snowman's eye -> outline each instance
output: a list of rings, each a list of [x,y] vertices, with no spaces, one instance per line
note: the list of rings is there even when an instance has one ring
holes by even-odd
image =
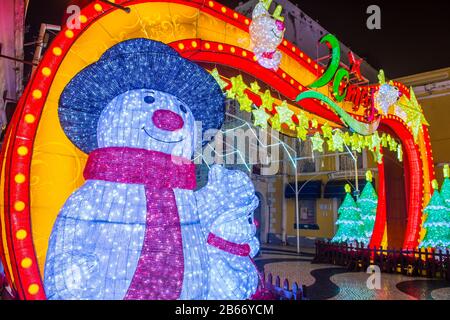
[[[179,107],[180,109],[183,113],[187,113],[187,110],[185,106],[184,105],[180,105]]]
[[[152,96],[147,96],[144,98],[144,102],[148,104],[151,104],[155,102],[155,98]]]

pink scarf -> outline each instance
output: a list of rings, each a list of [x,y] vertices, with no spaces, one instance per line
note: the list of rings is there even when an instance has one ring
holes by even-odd
[[[207,241],[208,244],[219,249],[220,250],[227,252],[234,255],[245,257],[249,256],[251,250],[249,245],[247,244],[240,244],[228,241],[212,233],[209,233]]]
[[[143,245],[137,268],[125,297],[128,300],[174,300],[179,298],[182,289],[184,269],[184,262],[181,227],[173,188],[192,190],[196,187],[195,165],[189,160],[155,151],[123,147],[109,147],[95,150],[90,153],[84,172],[85,179],[100,180],[117,183],[140,184],[145,186],[147,208],[146,227]]]

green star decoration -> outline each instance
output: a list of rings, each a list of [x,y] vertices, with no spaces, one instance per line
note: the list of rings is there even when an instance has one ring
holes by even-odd
[[[215,79],[219,86],[222,90],[229,85],[228,84],[228,83],[222,79],[217,69],[218,68],[214,68],[210,73],[214,79]]]
[[[258,94],[260,89],[261,89],[260,86],[259,86],[257,81],[255,81],[251,83],[250,86],[250,90],[253,92]]]
[[[341,130],[340,129],[336,129],[338,130],[335,130],[332,136],[333,145],[335,149],[341,152],[345,151],[344,150],[344,145],[343,134]]]
[[[375,161],[379,164],[381,164],[383,159],[383,156],[379,150],[378,149],[376,150],[371,150],[372,155],[374,160]]]
[[[350,142],[352,147],[353,152],[354,151],[358,151],[356,152],[361,153],[362,149],[362,142],[358,134],[354,133],[355,134],[352,134]]]
[[[391,139],[389,145],[389,150],[395,152],[397,151],[398,143],[393,139]]]
[[[236,93],[231,89],[230,89],[226,91],[226,97],[229,99],[235,99],[236,97]]]
[[[400,162],[403,162],[403,151],[402,146],[400,143],[397,147],[397,157]]]
[[[378,164],[381,164],[383,161],[383,155],[380,151],[379,149],[376,149],[375,153],[376,157],[376,160]]]
[[[318,132],[316,132],[313,137],[310,138],[310,139],[312,143],[312,150],[314,151],[323,152],[323,145],[324,141]]]
[[[283,101],[281,105],[275,108],[280,118],[280,122],[283,123],[289,124],[292,123],[292,117],[294,114],[295,113],[291,110],[290,110],[286,101]]]
[[[270,117],[267,113],[263,107],[261,107],[257,109],[252,111],[254,118],[254,125],[257,126],[262,127],[260,128],[266,129],[268,125],[267,121],[271,118]]]
[[[305,113],[306,112],[301,111],[297,116],[298,122],[299,120],[299,126],[301,126],[303,128],[308,129],[309,127],[309,119]]]
[[[334,144],[333,139],[328,139],[327,141],[326,139],[328,150],[333,152],[336,151],[335,145]]]
[[[303,141],[306,140],[306,136],[308,132],[309,128],[309,120],[306,114],[302,111],[300,113],[296,115],[297,118],[299,123],[298,124],[296,129],[297,131],[297,137]]]
[[[379,84],[382,85],[386,83],[385,74],[384,75],[384,70],[381,69],[379,72],[378,76]]]
[[[242,75],[238,75],[237,77],[233,77],[230,79],[232,86],[231,90],[238,96],[240,96],[244,95],[244,91],[248,88],[246,84],[245,84],[243,80]]]
[[[326,123],[321,127],[322,131],[324,137],[330,139],[332,138],[332,130],[331,126],[327,123]]]
[[[351,144],[351,137],[348,131],[346,131],[343,135],[343,140],[344,144],[348,145],[347,146]]]
[[[379,136],[378,132],[375,132],[372,136],[371,146],[369,146],[373,149],[378,149],[380,148],[381,140]]]
[[[268,110],[271,111],[273,110],[273,105],[275,100],[271,95],[270,91],[268,90],[266,90],[263,95],[261,95],[262,104],[260,105],[262,106]]]
[[[370,135],[371,136],[362,136],[363,141],[364,139],[364,145],[362,146],[369,148],[372,144],[372,138],[374,138]]]
[[[387,135],[384,133],[383,132],[381,139],[381,144],[383,148],[387,148],[388,144]]]
[[[400,106],[407,116],[407,120],[406,121],[411,128],[413,132],[414,139],[417,141],[418,135],[423,125],[430,126],[423,114],[422,109],[416,98],[414,91],[411,86],[410,91],[410,100],[402,99],[402,101],[407,101],[406,103],[400,102]]]
[[[240,106],[240,110],[248,112],[251,112],[253,103],[252,100],[250,100],[246,94],[241,95],[243,96],[239,96],[238,95],[237,100]]]
[[[308,133],[308,130],[303,127],[299,126],[297,128],[297,136],[300,140],[305,141]]]
[[[273,116],[271,120],[271,125],[273,129],[277,131],[281,131],[281,125],[280,116],[281,115],[277,114]]]

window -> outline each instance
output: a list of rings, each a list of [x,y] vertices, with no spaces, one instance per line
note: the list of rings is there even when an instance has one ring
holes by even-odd
[[[316,200],[312,199],[310,200],[300,200],[299,203],[299,220],[301,225],[306,224],[311,225],[316,224]]]
[[[353,171],[354,169],[354,161],[353,157],[349,154],[343,154],[339,155],[339,171]],[[363,154],[356,153],[355,155],[357,158],[357,168],[359,169],[363,169],[364,167]]]
[[[304,141],[299,140],[296,144],[296,148],[297,156],[300,158],[304,158],[306,159],[302,159],[297,162],[300,174],[301,173],[309,173],[316,172],[316,168],[315,161],[312,157],[313,152],[312,149],[312,145],[311,141],[308,139]]]

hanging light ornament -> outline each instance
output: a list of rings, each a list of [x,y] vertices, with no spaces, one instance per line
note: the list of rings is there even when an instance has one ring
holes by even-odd
[[[272,0],[261,0],[255,7],[252,14],[252,22],[249,27],[250,35],[253,47],[253,51],[259,64],[267,69],[278,70],[281,61],[282,55],[277,49],[283,39],[285,30],[284,17],[281,16],[282,6],[278,5],[275,10],[273,15],[269,15],[269,10]]]
[[[400,96],[400,93],[397,87],[393,86],[392,82],[386,83],[384,72],[383,70],[380,70],[378,77],[380,83],[380,87],[378,91],[375,96],[375,100],[376,108],[380,111],[385,115],[388,114],[390,107],[394,105],[398,100]]]

